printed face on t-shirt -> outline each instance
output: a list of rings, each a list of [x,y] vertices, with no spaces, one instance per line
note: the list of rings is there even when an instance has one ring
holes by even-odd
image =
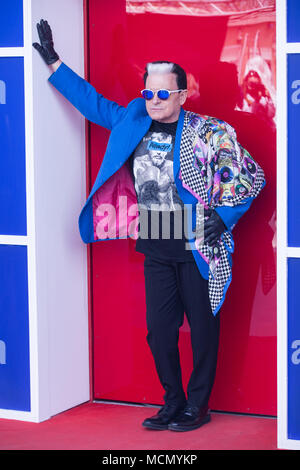
[[[165,161],[168,154],[172,149],[172,136],[170,135],[165,136],[163,133],[153,133],[150,141],[148,144],[149,155],[152,162],[155,167],[161,168]]]
[[[158,132],[149,130],[136,149],[134,154],[133,171],[135,182],[135,187],[137,194],[139,204],[145,207],[149,210],[174,210],[183,204],[182,203],[177,193],[176,187],[173,174],[173,155],[175,136],[166,132]]]

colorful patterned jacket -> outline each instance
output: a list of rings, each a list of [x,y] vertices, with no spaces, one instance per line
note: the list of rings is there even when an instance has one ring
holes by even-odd
[[[195,261],[202,276],[208,280],[210,301],[213,314],[216,315],[224,301],[232,276],[232,255],[234,248],[232,230],[239,219],[248,209],[266,183],[263,170],[237,141],[234,129],[226,122],[206,116],[202,116],[181,109],[175,139],[173,170],[174,178],[178,192],[184,204],[191,209],[191,231],[195,234],[190,244]],[[96,242],[106,239],[137,238],[138,212],[137,199],[128,159],[149,129],[152,121],[146,110],[143,98],[137,98],[124,107],[103,97],[94,87],[63,63],[49,78],[49,82],[90,121],[106,128],[111,131],[104,158],[89,196],[79,216],[79,229],[82,239],[86,243]],[[216,210],[228,229],[213,248],[204,243],[199,227],[203,227],[204,217],[203,208]]]

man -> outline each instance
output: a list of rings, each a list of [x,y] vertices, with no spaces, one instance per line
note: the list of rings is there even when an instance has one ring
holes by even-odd
[[[134,99],[126,108],[106,99],[62,62],[54,49],[51,30],[47,22],[42,20],[37,26],[41,44],[33,44],[53,72],[49,80],[87,119],[111,130],[106,152],[94,185],[79,218],[79,227],[82,239],[87,243],[99,241],[106,238],[136,237],[136,250],[145,255],[144,269],[145,275],[147,338],[153,356],[160,381],[165,391],[165,404],[156,415],[146,419],[142,424],[147,428],[162,430],[187,431],[198,428],[210,420],[208,404],[215,376],[219,337],[220,309],[231,280],[231,254],[233,250],[232,229],[242,215],[246,212],[265,184],[263,170],[237,142],[234,129],[224,121],[184,111],[182,107],[187,99],[186,72],[178,65],[164,60],[147,64],[141,98]],[[185,312],[190,326],[193,355],[193,369],[187,388],[187,394],[183,391],[178,346],[179,329],[183,322]],[[120,200],[125,194],[132,208],[137,201],[140,217],[132,229],[132,211],[122,215]],[[106,221],[114,226],[106,233],[100,228],[103,206],[116,208]],[[168,237],[164,236],[163,223],[168,215]],[[178,236],[178,220],[188,229]]]

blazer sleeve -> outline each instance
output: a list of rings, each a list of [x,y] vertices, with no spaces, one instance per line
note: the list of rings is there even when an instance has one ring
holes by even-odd
[[[126,108],[114,102],[103,97],[103,95],[97,92],[94,87],[68,67],[66,64],[62,63],[58,68],[48,79],[49,82],[76,108],[84,117],[90,121],[108,129],[111,130],[118,121],[122,118],[126,111]]]
[[[247,161],[257,166],[257,175],[255,179],[255,182],[248,194],[239,198],[238,200],[233,197],[234,205],[228,205],[225,203],[214,208],[218,214],[222,219],[224,223],[229,230],[232,230],[238,221],[249,209],[253,201],[264,187],[266,184],[265,175],[262,168],[238,142],[236,136],[235,130],[227,123],[225,123],[227,132],[223,132],[221,138],[218,143],[217,151],[221,149],[228,149],[229,153],[234,152],[240,156],[240,166],[246,169]]]
[[[250,207],[252,203],[254,198],[249,198],[241,204],[233,207],[228,206],[216,207],[215,210],[221,218],[228,229],[228,230],[232,230],[238,221],[242,216],[244,214],[245,214]]]

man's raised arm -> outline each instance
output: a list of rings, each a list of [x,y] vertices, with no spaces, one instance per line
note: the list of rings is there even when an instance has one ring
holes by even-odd
[[[33,47],[38,51],[45,62],[49,67],[52,73],[48,80],[66,99],[72,103],[75,108],[89,120],[111,130],[117,122],[122,118],[126,110],[124,107],[119,105],[113,101],[107,99],[97,92],[94,87],[68,67],[65,63],[62,62],[54,48],[52,33],[50,26],[47,21],[42,19],[37,25],[37,29],[40,41],[40,43],[33,43]]]

